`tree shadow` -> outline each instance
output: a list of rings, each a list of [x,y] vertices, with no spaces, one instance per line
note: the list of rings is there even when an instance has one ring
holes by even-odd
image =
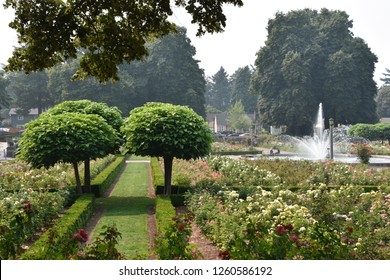
[[[155,204],[155,200],[150,198],[144,197],[133,197],[135,196],[128,197],[124,197],[113,196],[106,198],[105,204],[106,208],[105,216],[126,216],[148,214],[148,207]]]

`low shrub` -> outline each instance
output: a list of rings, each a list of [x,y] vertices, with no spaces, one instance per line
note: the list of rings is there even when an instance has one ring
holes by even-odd
[[[112,184],[114,182],[118,175],[121,171],[125,163],[125,159],[127,159],[123,156],[118,156],[116,160],[114,161],[100,173],[96,176],[96,177],[91,183],[91,187],[92,191],[95,195],[97,197],[101,196]]]
[[[69,236],[72,236],[78,229],[82,228],[86,225],[93,213],[95,204],[95,200],[93,195],[81,195],[76,201],[64,214],[63,217],[56,222],[53,227],[48,230],[25,252],[20,257],[20,259],[27,260],[37,260],[60,259],[67,259],[69,255],[74,254],[76,249],[63,241]]]
[[[155,190],[157,191],[158,186],[164,186],[164,175],[160,167],[159,163],[158,158],[154,157],[152,157],[150,163],[151,167],[152,179],[154,187]]]
[[[156,219],[157,229],[158,233],[161,233],[165,231],[170,223],[171,223],[172,219],[176,214],[176,212],[174,206],[172,205],[170,197],[165,195],[159,195],[158,197],[157,195],[156,206]]]

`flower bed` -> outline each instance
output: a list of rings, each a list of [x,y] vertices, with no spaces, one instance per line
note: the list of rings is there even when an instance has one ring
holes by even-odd
[[[192,192],[187,194],[187,203],[202,231],[217,245],[225,258],[242,259],[390,259],[389,245],[390,239],[390,189],[389,184],[390,176],[389,169],[372,169],[363,164],[351,165],[345,163],[280,160],[236,160],[224,157],[211,157],[203,161],[175,161],[173,176],[175,182],[185,182],[193,188]]]
[[[72,180],[73,176],[73,171],[68,165],[62,164],[57,165],[49,169],[33,169],[28,165],[20,161],[14,161],[0,164],[0,207],[2,210],[0,214],[0,253],[1,259],[12,259],[17,257],[24,249],[24,244],[34,238],[38,232],[44,231],[59,217],[66,207],[70,206],[74,201],[76,197],[74,194],[75,188]],[[110,156],[107,158],[98,160],[93,162],[91,170],[95,175],[107,166],[116,156]]]
[[[276,187],[273,191],[266,191],[260,188],[253,194],[244,199],[240,199],[236,191],[228,189],[214,193],[204,190],[195,193],[189,197],[188,206],[195,216],[195,220],[209,238],[220,247],[223,257],[235,259],[389,259],[390,226],[390,199],[389,188],[365,193],[363,189],[355,186],[346,186],[331,190],[322,185],[304,190],[299,190],[294,192]]]
[[[51,228],[42,235],[25,253],[21,255],[20,259],[46,260],[51,259],[67,259],[69,254],[76,253],[69,250],[71,248],[67,248],[65,240],[67,240],[75,232],[86,225],[93,213],[94,207],[94,195],[82,195],[66,212],[60,220]],[[77,247],[74,248],[76,251]]]

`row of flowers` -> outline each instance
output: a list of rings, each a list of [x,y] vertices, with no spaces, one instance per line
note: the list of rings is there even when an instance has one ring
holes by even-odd
[[[282,160],[239,160],[221,156],[214,156],[201,160],[195,160],[189,161],[179,160],[175,160],[173,167],[173,184],[191,186],[244,186],[256,185],[267,186],[279,185],[290,186],[316,186],[323,184],[330,186],[358,185],[381,186],[386,186],[390,184],[390,169],[372,169],[365,165],[354,165],[338,162],[316,162],[304,161]]]
[[[49,169],[33,169],[27,164],[20,161],[9,162],[1,163],[0,168],[0,253],[1,259],[15,258],[34,237],[40,232],[44,231],[61,213],[69,204],[75,191],[74,186],[73,172],[72,168],[64,164],[59,164]],[[91,169],[96,174],[115,158],[113,155],[109,157],[95,161],[91,165]]]
[[[321,184],[318,186],[294,192],[277,186],[271,191],[267,191],[259,187],[257,192],[249,196],[240,198],[237,192],[229,188],[225,188],[216,193],[211,191],[200,190],[188,197],[188,206],[195,216],[195,220],[204,232],[220,249],[224,258],[241,259],[388,259],[390,255],[389,243],[390,239],[390,191],[388,187],[366,193],[362,188],[354,186],[345,186],[338,188],[330,188]]]
[[[55,166],[48,169],[43,168],[37,169],[31,168],[31,166],[21,161],[16,160],[7,162],[0,163],[0,188],[8,190],[17,190],[31,187],[35,189],[60,189],[69,186],[75,185],[75,180],[72,167],[68,164],[56,164]],[[91,177],[95,177],[99,173],[110,163],[115,160],[115,155],[109,155],[109,156],[91,162]],[[83,175],[83,165],[80,165],[80,174]]]

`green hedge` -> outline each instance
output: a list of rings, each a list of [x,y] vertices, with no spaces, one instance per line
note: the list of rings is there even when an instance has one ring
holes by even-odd
[[[61,251],[64,243],[64,240],[71,237],[79,229],[85,227],[94,212],[95,204],[95,199],[93,195],[90,194],[86,195],[81,195],[75,202],[54,225],[54,226],[47,231],[25,252],[20,257],[21,260],[32,260],[63,259],[67,257]],[[70,249],[68,248],[63,248],[64,249]]]
[[[156,189],[157,191],[157,186],[164,186],[164,175],[159,164],[158,159],[159,158],[153,157],[152,157],[150,162],[151,168],[152,178],[155,191]]]
[[[172,205],[170,197],[165,195],[158,195],[156,201],[156,222],[157,230],[158,234],[165,232],[168,227],[171,223],[172,222],[172,218],[176,216],[176,212],[174,206]]]
[[[91,188],[96,197],[100,197],[112,184],[115,180],[121,171],[123,166],[124,166],[126,160],[126,156],[118,156],[116,160],[113,162],[100,173],[99,173],[91,183]]]

